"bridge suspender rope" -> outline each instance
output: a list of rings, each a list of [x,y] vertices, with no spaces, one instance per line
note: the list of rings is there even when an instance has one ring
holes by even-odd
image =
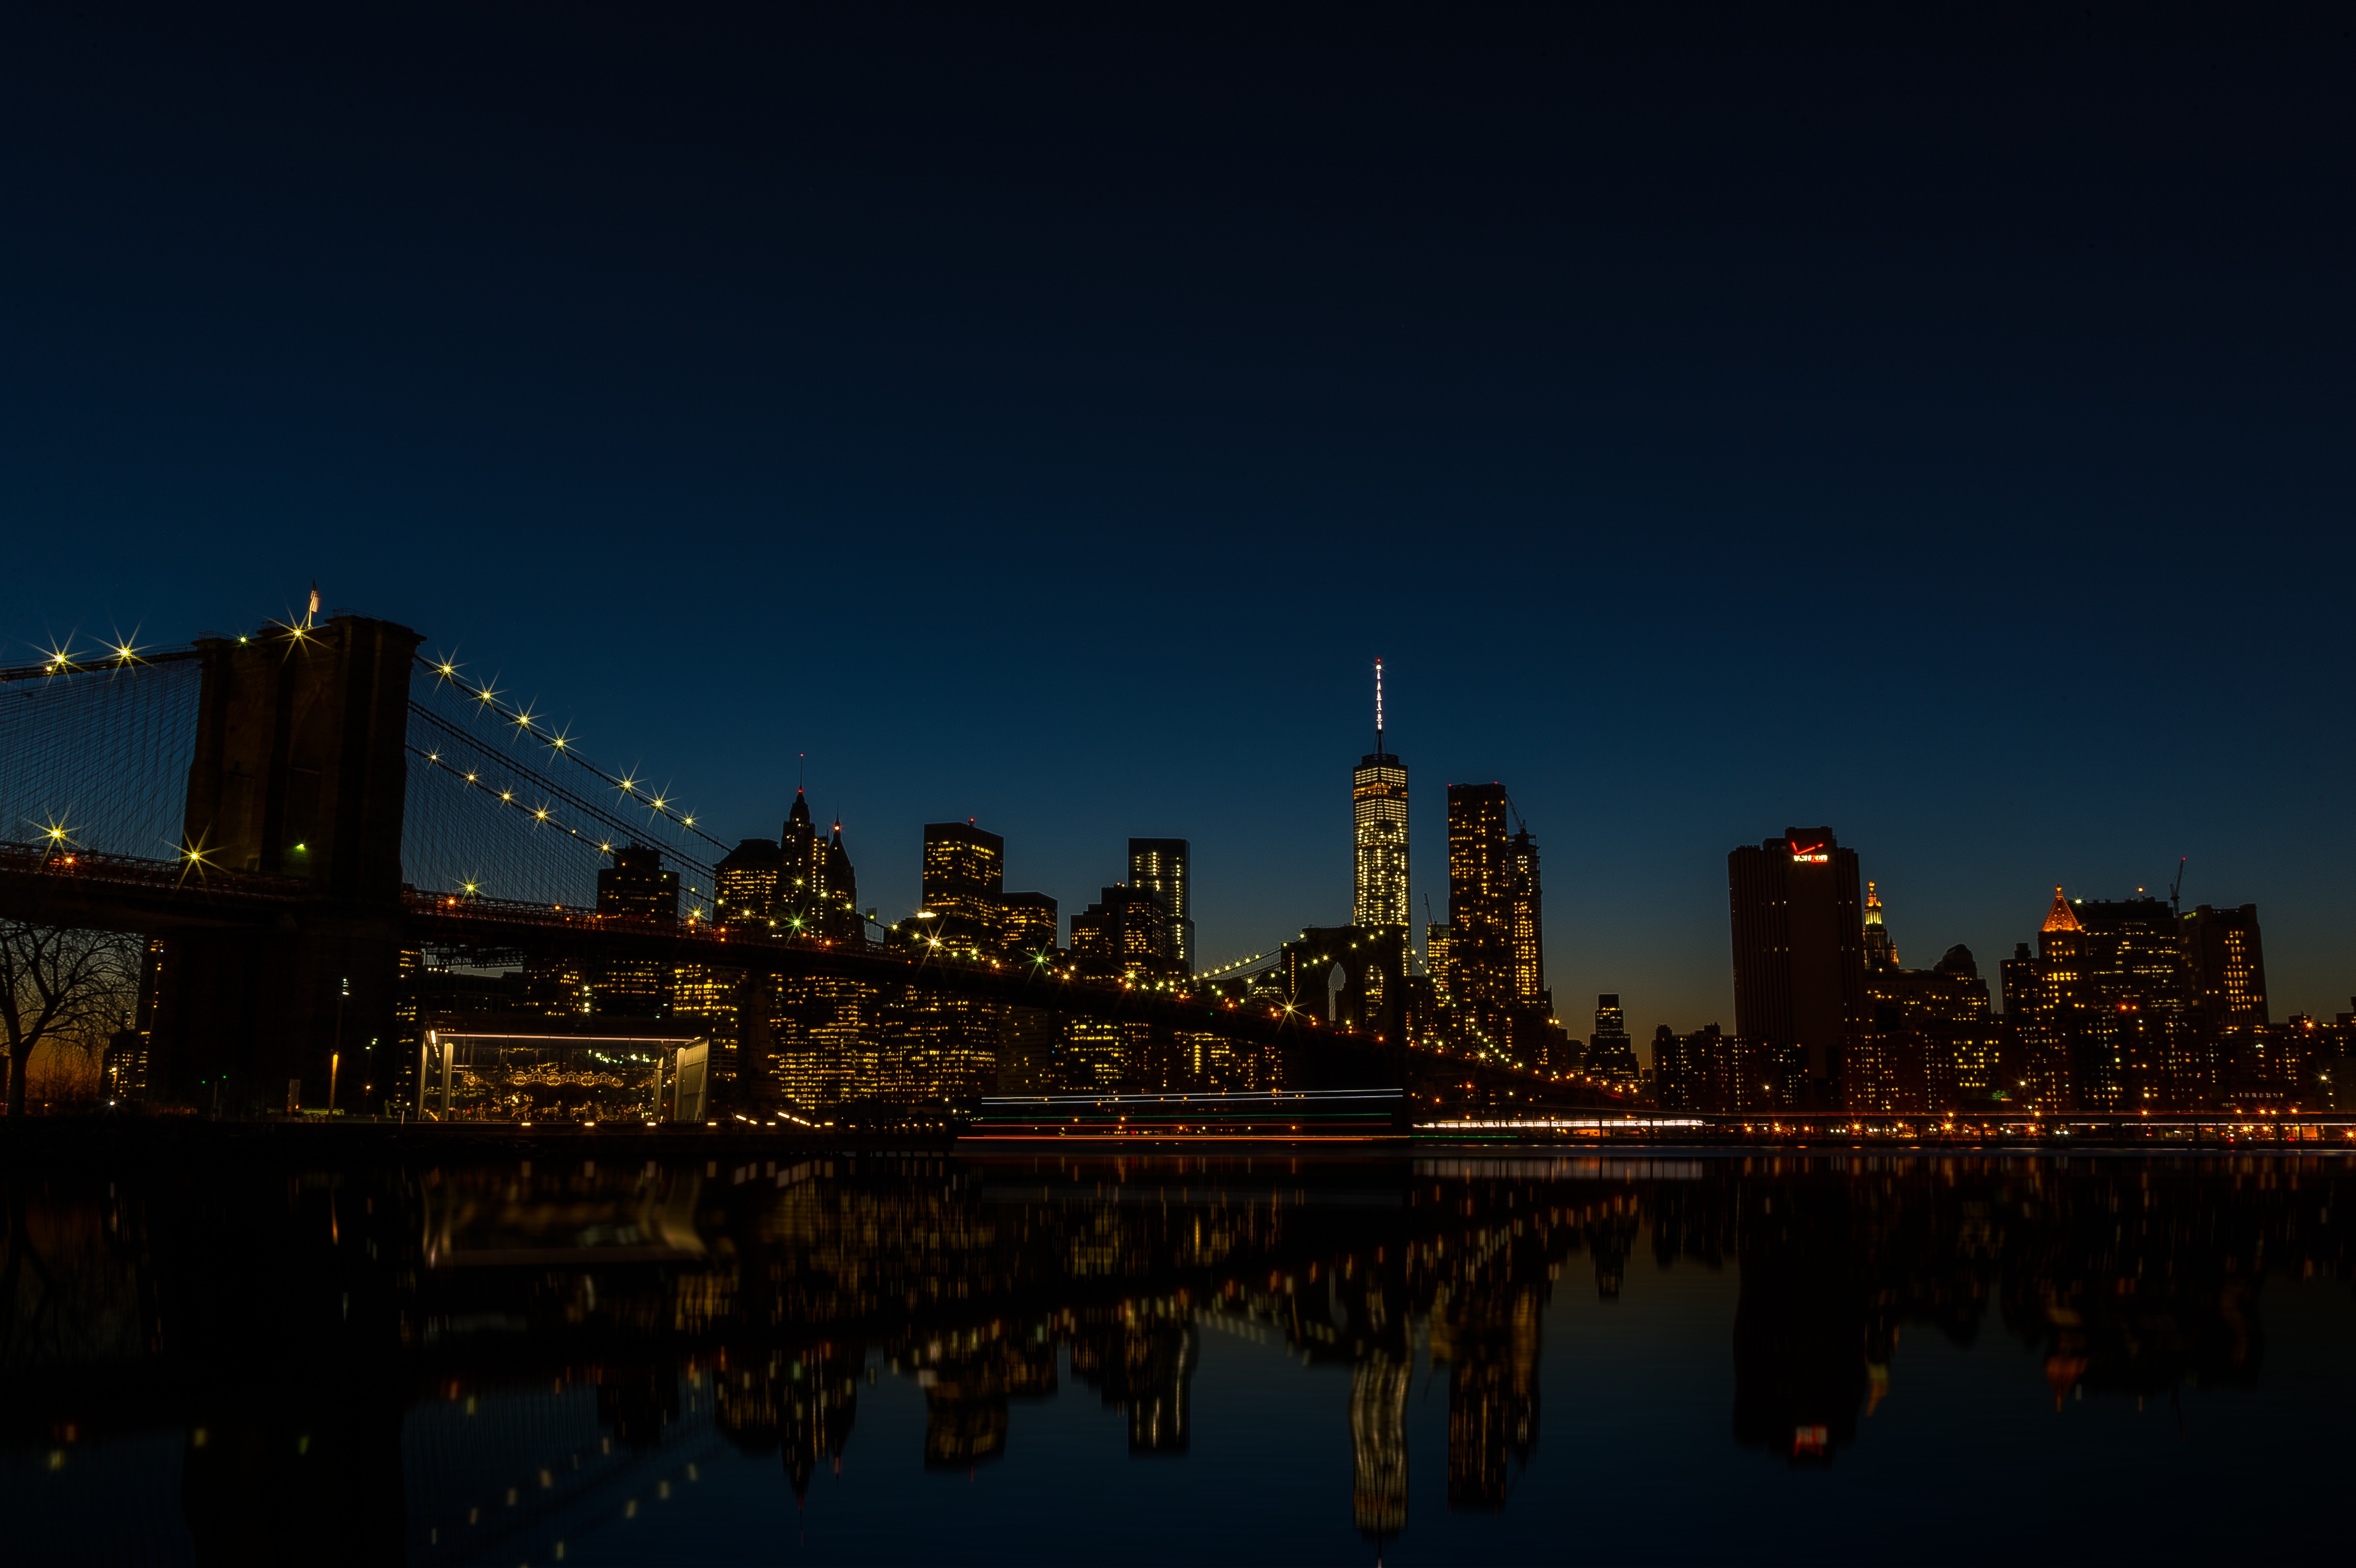
[[[175,861],[182,847],[186,780],[194,741],[198,650],[191,646],[141,648],[121,639],[100,653],[80,654],[65,646],[48,648],[38,664],[0,667],[0,840],[32,844],[46,851],[70,850]]]

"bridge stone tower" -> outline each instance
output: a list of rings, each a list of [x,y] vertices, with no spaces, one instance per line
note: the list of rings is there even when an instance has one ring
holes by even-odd
[[[1296,1048],[1287,1055],[1288,1086],[1324,1088],[1395,1085],[1402,1081],[1406,1059],[1407,965],[1406,930],[1396,926],[1304,927],[1298,940],[1283,944],[1279,958],[1282,993],[1300,1012],[1324,1024],[1376,1035],[1385,1042],[1379,1053],[1361,1047],[1340,1058],[1327,1051]]]
[[[402,934],[402,847],[411,668],[420,635],[391,622],[340,615],[317,625],[273,626],[251,637],[204,639],[197,741],[186,799],[185,838],[209,867],[287,879],[301,887],[270,924],[186,930],[166,939],[158,1019],[160,1066],[174,1095],[228,1112],[282,1105],[294,1081],[306,1105],[326,1103],[333,1055],[342,1055],[338,1100],[356,1105],[371,1040],[378,1073],[389,1072]]]

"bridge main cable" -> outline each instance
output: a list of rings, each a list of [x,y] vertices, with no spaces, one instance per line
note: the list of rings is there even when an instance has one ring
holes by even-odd
[[[469,748],[511,774],[520,774],[537,781],[552,798],[561,801],[624,841],[637,841],[639,827],[605,807],[580,795],[540,771],[502,753],[480,737],[468,733],[453,720],[412,702],[412,712],[462,746]],[[491,793],[528,816],[547,820],[542,811],[482,782],[474,772],[461,774],[466,785]],[[411,741],[407,750],[432,766],[449,768],[452,764],[438,752]],[[681,866],[710,878],[715,874],[713,867],[673,848],[672,854]],[[573,837],[582,837],[579,829],[558,822],[549,825]],[[600,844],[601,852],[612,853],[611,843]]]
[[[32,680],[49,680],[64,677],[118,672],[138,667],[187,662],[202,658],[203,650],[190,644],[165,648],[138,648],[124,643],[110,645],[104,659],[77,660],[65,649],[55,650],[40,664],[0,667],[0,686]]]
[[[418,655],[414,662],[440,682],[450,685],[559,757],[567,759],[652,813],[671,822],[724,856],[733,846],[700,828],[693,816],[672,809],[667,797],[650,795],[633,779],[610,773],[589,760],[562,733],[542,733],[546,726],[531,713],[501,702],[493,688],[470,682],[457,673],[458,667],[445,659],[438,663]],[[465,735],[452,721],[412,699],[411,706],[450,733]],[[602,811],[571,796],[583,808]],[[472,744],[482,745],[477,737],[465,736]],[[635,827],[624,825],[623,831],[636,834]]]

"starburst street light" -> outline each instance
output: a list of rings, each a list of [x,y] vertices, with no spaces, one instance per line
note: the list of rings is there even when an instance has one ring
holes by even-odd
[[[182,866],[177,884],[184,884],[188,875],[193,872],[202,879],[214,866],[211,850],[205,841],[208,835],[201,835],[193,839],[184,838],[180,843],[178,856]]]

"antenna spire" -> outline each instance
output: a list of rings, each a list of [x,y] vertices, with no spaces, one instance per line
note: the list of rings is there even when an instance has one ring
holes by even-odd
[[[1375,686],[1376,753],[1380,756],[1384,752],[1384,709],[1382,678],[1383,660],[1378,656],[1375,661]]]

